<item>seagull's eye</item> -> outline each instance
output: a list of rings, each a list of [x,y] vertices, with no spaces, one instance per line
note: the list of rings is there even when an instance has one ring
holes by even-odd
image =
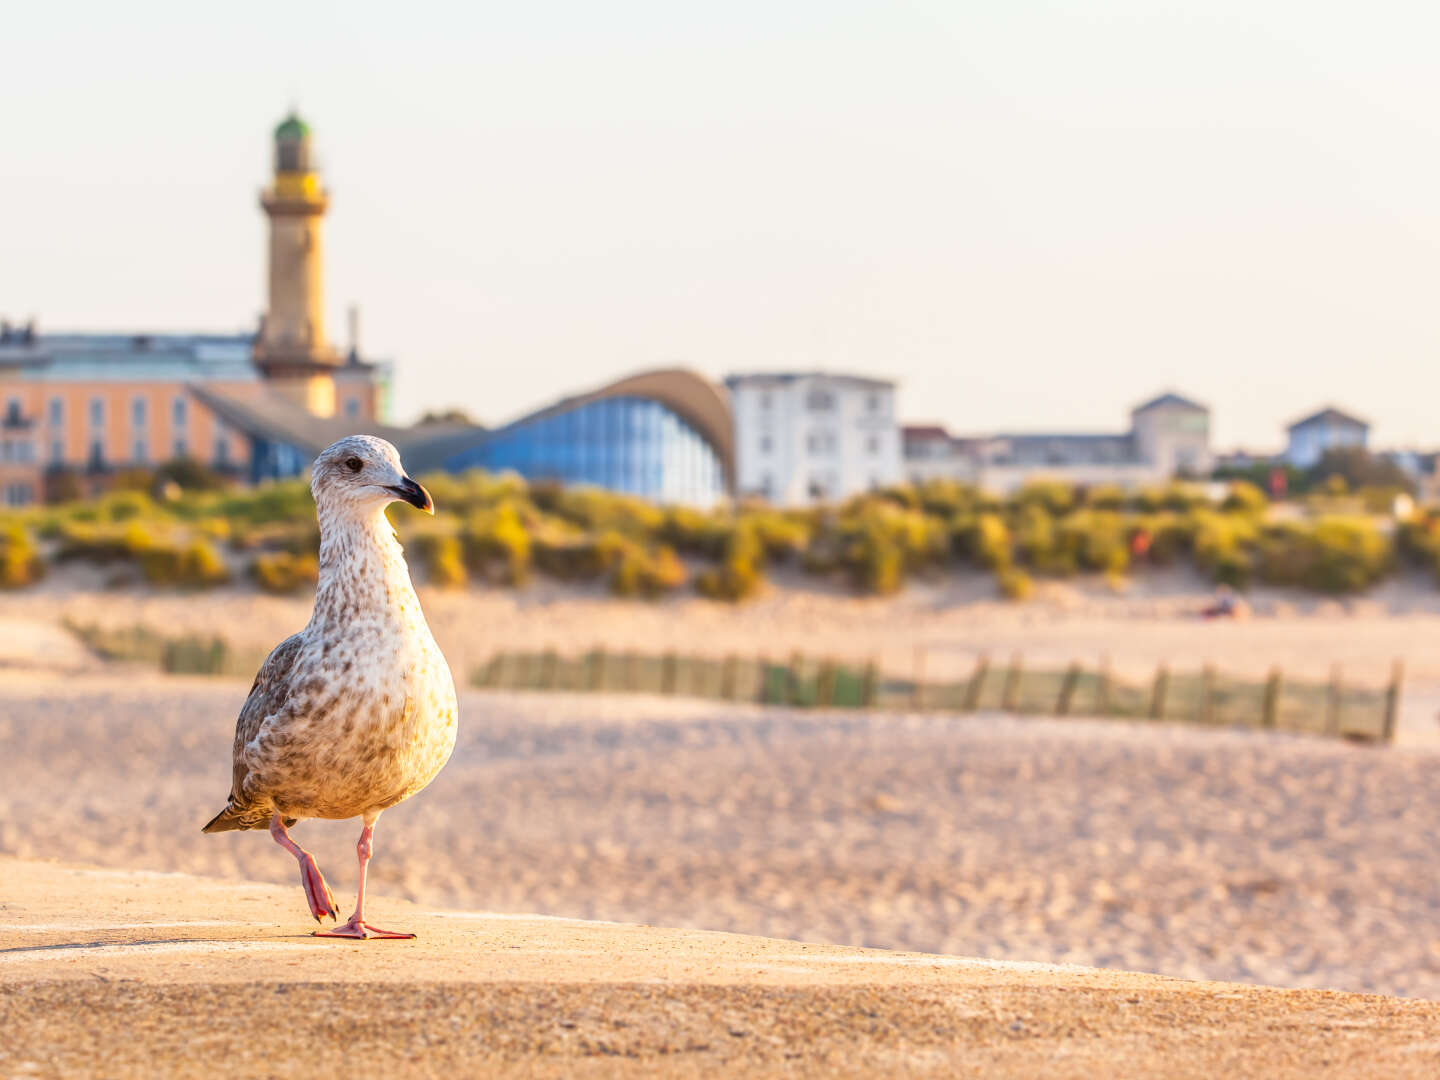
[[[363,468],[363,462],[357,457],[351,456],[344,463],[345,467],[352,473],[358,473]]]

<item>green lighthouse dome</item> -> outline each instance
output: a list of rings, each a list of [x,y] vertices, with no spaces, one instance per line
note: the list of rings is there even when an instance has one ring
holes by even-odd
[[[292,110],[291,113],[274,129],[274,137],[276,141],[298,141],[308,138],[311,133],[309,126]]]

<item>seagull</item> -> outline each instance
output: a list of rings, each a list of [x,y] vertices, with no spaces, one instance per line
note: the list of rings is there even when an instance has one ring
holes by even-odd
[[[356,909],[347,923],[315,931],[316,937],[407,939],[414,934],[379,930],[364,919],[366,879],[375,823],[381,813],[425,788],[449,759],[456,738],[457,702],[452,674],[425,621],[400,546],[384,510],[397,500],[433,515],[431,495],[405,473],[395,446],[375,436],[351,435],[329,446],[313,463],[311,484],[320,528],[319,575],[313,614],[306,627],[277,646],[261,667],[239,715],[233,747],[233,783],[227,806],[203,828],[204,833],[268,828],[273,839],[296,858],[312,917],[338,917],[334,898],[313,857],[290,838],[289,830],[300,818],[363,819],[358,846],[359,880]]]

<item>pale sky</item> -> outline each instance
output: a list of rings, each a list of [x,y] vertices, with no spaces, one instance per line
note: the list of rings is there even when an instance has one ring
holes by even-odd
[[[0,26],[4,156],[0,158],[0,313],[55,329],[249,329],[263,305],[264,229],[256,198],[270,167],[269,131],[294,101],[311,125],[333,200],[326,231],[330,333],[343,342],[346,305],[360,304],[365,351],[395,360],[397,419],[452,404],[492,423],[636,369],[682,363],[714,376],[755,369],[833,369],[898,378],[903,418],[967,430],[1122,429],[1130,405],[1170,387],[1213,405],[1217,445],[1277,446],[1283,423],[1328,402],[1370,418],[1379,444],[1440,446],[1440,5],[1407,3],[948,0],[498,3],[56,3],[10,5]]]

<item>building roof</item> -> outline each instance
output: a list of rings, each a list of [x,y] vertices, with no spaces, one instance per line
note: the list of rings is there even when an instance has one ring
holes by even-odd
[[[293,109],[289,114],[274,130],[274,137],[276,141],[295,141],[309,137],[311,133],[309,125],[298,116]]]
[[[318,417],[271,387],[264,385],[241,388],[229,388],[212,385],[190,384],[188,390],[230,426],[250,436],[291,446],[304,453],[315,455],[339,439],[352,434],[367,434],[382,437],[402,448],[411,429],[398,428],[363,419],[342,417]]]
[[[950,440],[951,437],[947,429],[942,426],[933,424],[914,424],[903,426],[901,430],[902,438],[907,441],[930,440]]]
[[[71,333],[43,334],[13,331],[0,337],[0,367],[16,369],[22,376],[51,380],[86,381],[124,380],[129,381],[218,379],[249,382],[259,378],[251,359],[253,336],[246,333],[224,334],[182,333]]]
[[[1333,407],[1327,406],[1319,411],[1294,422],[1287,426],[1287,432],[1318,424],[1356,427],[1368,430],[1369,423]]]
[[[835,373],[815,370],[803,372],[759,372],[731,374],[725,377],[724,382],[727,387],[732,388],[749,383],[783,384],[805,379],[817,378],[833,382],[844,382],[866,388],[881,389],[890,389],[896,385],[895,380],[890,380],[843,373]]]
[[[1132,415],[1163,407],[1176,407],[1208,412],[1209,408],[1174,392],[1168,391],[1132,409]]]
[[[511,431],[538,420],[564,413],[599,400],[622,397],[636,397],[658,401],[689,423],[711,447],[720,461],[727,486],[734,484],[734,432],[729,400],[724,389],[695,372],[684,369],[662,369],[638,373],[585,393],[569,396],[493,429],[463,427],[437,434],[432,429],[411,429],[402,437],[409,441],[411,455],[419,464],[411,466],[418,472],[442,467],[452,458],[495,436]]]

